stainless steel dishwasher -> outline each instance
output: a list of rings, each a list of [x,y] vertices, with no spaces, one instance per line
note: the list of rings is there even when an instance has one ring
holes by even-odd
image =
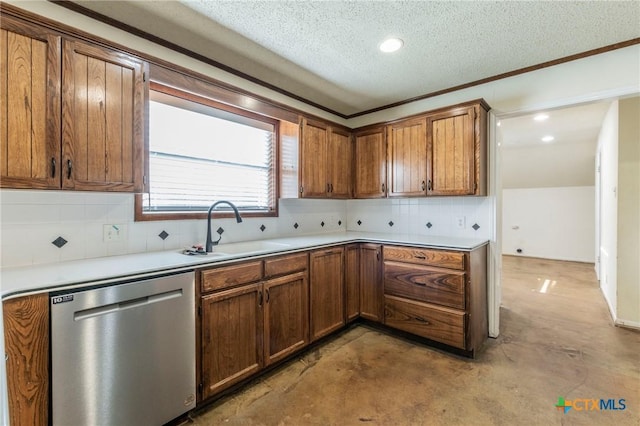
[[[52,425],[161,425],[195,407],[195,321],[194,272],[189,272],[118,284],[84,291],[51,294],[52,368]]]

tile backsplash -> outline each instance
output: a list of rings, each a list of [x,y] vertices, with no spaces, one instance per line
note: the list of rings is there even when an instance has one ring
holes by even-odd
[[[197,243],[203,243],[206,235],[206,220],[194,220],[134,222],[134,195],[128,194],[61,191],[0,190],[0,239],[2,267],[19,266],[142,252],[178,249]],[[239,224],[233,219],[213,219],[213,233],[220,228],[224,230],[221,243],[225,243],[349,230],[358,231],[489,238],[493,235],[492,214],[492,198],[453,198],[360,200],[308,200],[286,199],[280,200],[279,217],[247,218]],[[116,241],[104,241],[105,225],[115,225],[121,237]],[[463,218],[463,228],[457,227],[459,218]]]

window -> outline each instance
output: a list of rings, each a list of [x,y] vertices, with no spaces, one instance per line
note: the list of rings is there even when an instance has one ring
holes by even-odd
[[[231,201],[242,211],[251,215],[275,215],[277,202],[276,173],[277,121],[216,103],[210,100],[153,83],[150,93],[149,114],[148,181],[147,192],[141,196],[140,206],[143,219],[189,218],[200,217],[197,213],[205,213],[213,202],[223,200]]]

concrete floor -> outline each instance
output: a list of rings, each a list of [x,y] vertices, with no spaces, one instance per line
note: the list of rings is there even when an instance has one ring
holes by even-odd
[[[640,332],[614,327],[594,274],[593,265],[512,257],[505,257],[503,265],[503,300],[500,338],[489,340],[476,360],[468,360],[363,326],[355,326],[220,401],[192,420],[197,425],[470,425],[549,425],[553,424],[640,425]],[[626,411],[559,411],[555,406],[560,396],[568,399],[626,399]]]

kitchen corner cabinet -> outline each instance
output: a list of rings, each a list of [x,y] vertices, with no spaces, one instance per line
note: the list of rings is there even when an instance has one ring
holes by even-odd
[[[360,248],[359,244],[350,244],[345,247],[345,282],[345,316],[347,323],[356,320],[360,315]]]
[[[345,325],[344,291],[343,268],[343,260],[344,252],[343,247],[316,250],[310,253],[310,340],[314,341],[329,334]]]
[[[387,195],[387,162],[386,157],[387,153],[386,146],[385,128],[383,126],[354,132],[354,198],[385,198]]]
[[[427,195],[486,195],[486,142],[487,133],[486,126],[488,106],[483,102],[453,108],[427,116],[428,151],[429,155]]]
[[[143,62],[120,52],[64,37],[45,28],[3,15],[0,34],[0,84],[7,89],[0,92],[0,148],[3,154],[0,158],[0,185],[7,188],[64,189],[139,192],[142,188],[142,156],[144,132],[144,101]]]
[[[481,347],[488,335],[486,264],[487,260],[487,249],[486,245],[468,252],[389,246],[384,246],[384,322],[388,326],[420,336],[466,351],[472,355]]]
[[[388,197],[401,196],[407,197],[414,196],[425,196],[427,189],[427,152],[426,117],[406,120],[387,126],[387,132],[388,190]]]
[[[265,367],[284,358],[307,345],[309,340],[308,315],[308,253],[301,253],[276,257],[201,270],[199,274],[201,296],[200,303],[201,320],[200,325],[200,377],[202,393],[201,401],[211,397],[235,384],[252,376]]]
[[[300,173],[300,193],[303,198],[349,198],[351,194],[351,137],[349,132],[338,129],[321,122],[303,118],[301,126]]]
[[[47,293],[16,298],[3,302],[3,315],[4,337],[8,399],[8,416],[10,424],[16,426],[47,425],[49,421],[49,367],[50,363],[49,298]]]
[[[382,322],[383,318],[383,310],[382,303],[383,299],[382,276],[382,246],[378,244],[366,243],[360,244],[360,316],[371,321]]]

